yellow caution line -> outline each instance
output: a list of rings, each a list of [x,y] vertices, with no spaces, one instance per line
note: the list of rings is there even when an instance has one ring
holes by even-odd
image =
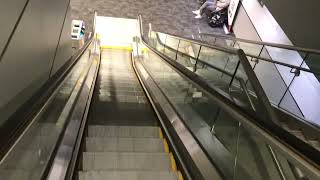
[[[108,45],[103,45],[99,47],[102,49],[113,49],[126,50],[131,51],[134,49],[132,47],[126,46],[122,46]]]
[[[165,138],[163,138],[164,150],[166,153],[169,153],[169,147],[167,142]]]
[[[178,175],[178,180],[184,180],[183,176],[181,172],[177,170],[177,165],[175,159],[173,155],[170,151],[169,146],[166,139],[164,138],[163,133],[161,128],[159,126],[159,138],[162,139],[163,139],[164,149],[165,152],[168,153],[169,153],[169,157],[171,165],[171,170],[175,172],[177,171]]]
[[[177,172],[177,167],[176,162],[172,153],[170,151],[169,156],[171,164],[171,170],[175,172],[176,170]]]
[[[178,172],[178,180],[184,180],[184,179],[181,172],[179,170]]]
[[[162,139],[164,138],[163,135],[161,128],[159,126],[159,138]]]

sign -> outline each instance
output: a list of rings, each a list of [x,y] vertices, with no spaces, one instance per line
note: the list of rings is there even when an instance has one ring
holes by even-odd
[[[240,2],[240,0],[231,0],[230,4],[228,8],[228,22],[229,30],[231,30],[232,26],[235,16],[235,15],[237,11],[238,6]]]

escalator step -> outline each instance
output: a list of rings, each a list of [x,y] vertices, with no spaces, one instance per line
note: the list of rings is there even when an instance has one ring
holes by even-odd
[[[159,136],[159,128],[154,126],[104,126],[94,125],[90,125],[88,129],[88,136],[91,137],[127,137],[146,138],[158,138]]]
[[[177,173],[173,172],[161,171],[160,172],[156,171],[80,171],[79,174],[79,180],[103,180],[107,179],[118,180],[125,180],[123,179],[130,180],[178,180],[178,176]]]
[[[164,144],[162,139],[156,138],[112,138],[109,137],[105,138],[86,138],[86,151],[89,152],[108,152],[106,151],[113,152],[164,152]]]
[[[30,173],[30,171],[26,170],[22,170],[16,169],[12,170],[6,169],[0,169],[0,174],[1,179],[6,180],[23,180],[36,179],[40,179],[40,172],[39,174],[35,173]]]
[[[170,171],[171,166],[170,165],[170,161],[168,153],[154,153],[120,152],[83,152],[83,170],[87,171],[88,170],[145,170],[150,171],[148,170],[157,171]]]

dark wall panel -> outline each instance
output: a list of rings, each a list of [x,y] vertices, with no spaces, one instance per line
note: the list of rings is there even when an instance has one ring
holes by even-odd
[[[56,55],[52,69],[51,74],[52,77],[68,60],[69,60],[72,55],[72,41],[70,40],[71,34],[71,8],[69,8],[68,11],[64,25],[60,39],[59,45],[57,50]]]
[[[320,32],[319,34],[320,25],[319,21],[320,17],[320,0],[305,0],[307,1],[299,0],[263,0],[269,10],[272,14],[293,43],[298,46],[307,46],[305,47],[320,49]]]
[[[0,91],[0,125],[28,99],[48,80],[51,67],[59,36],[63,25],[63,21],[68,4],[68,0],[30,0],[8,47],[0,63],[0,82],[1,86]]]
[[[25,4],[26,4],[27,0],[4,0],[0,1],[0,22],[1,26],[0,31],[0,53],[2,52],[7,41],[17,21],[19,16],[22,11]]]

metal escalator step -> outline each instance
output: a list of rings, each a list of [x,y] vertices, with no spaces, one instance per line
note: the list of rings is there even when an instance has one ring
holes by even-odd
[[[128,137],[147,138],[158,138],[159,136],[159,131],[158,127],[148,126],[104,126],[94,125],[90,125],[88,129],[88,136],[91,137]]]
[[[30,171],[23,170],[13,169],[10,170],[6,169],[0,169],[0,175],[1,179],[6,180],[23,180],[34,179],[41,178],[36,175],[37,174],[33,175]]]
[[[163,140],[158,138],[86,138],[86,151],[89,152],[108,152],[106,151],[115,152],[164,152],[164,147]]]
[[[129,152],[83,152],[83,170],[142,170],[165,171],[169,171],[171,166],[170,165],[170,161],[168,153],[144,153],[138,152],[140,153],[134,152],[135,153]]]
[[[10,153],[9,155],[1,165],[1,168],[6,169],[8,169],[31,170],[35,168],[36,168],[44,162],[46,162],[49,156],[50,151],[46,150],[47,149],[31,150],[19,149]]]
[[[308,141],[312,146],[320,151],[320,142],[317,140],[308,140]]]
[[[164,171],[159,171],[161,172],[155,171],[80,171],[78,175],[79,175],[79,180],[130,180],[178,180],[178,176],[176,172]]]

